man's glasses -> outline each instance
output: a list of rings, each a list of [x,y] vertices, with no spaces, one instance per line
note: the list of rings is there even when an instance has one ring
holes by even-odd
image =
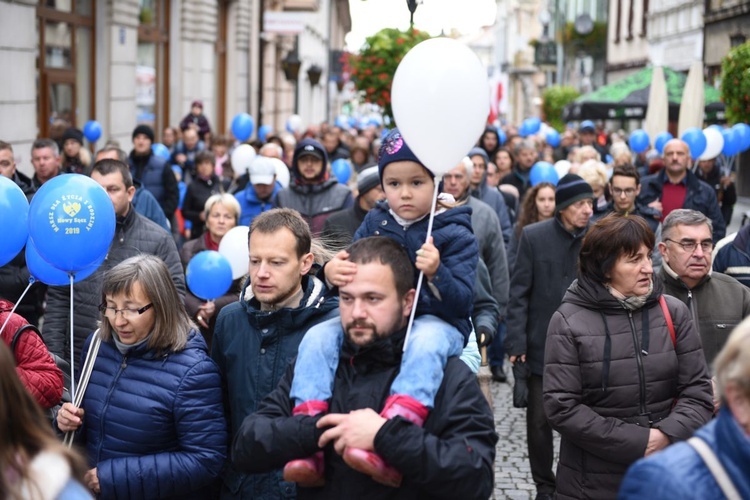
[[[634,195],[637,189],[633,188],[628,188],[624,189],[618,188],[611,188],[612,194],[617,197],[621,196],[624,194],[628,197],[630,197]]]
[[[106,304],[100,304],[99,309],[107,319],[113,321],[116,319],[117,313],[120,313],[125,320],[133,320],[153,307],[152,302],[138,309],[129,308],[119,309],[106,306]]]
[[[665,238],[664,241],[672,242],[682,247],[686,252],[693,253],[697,248],[699,244],[702,250],[702,251],[707,253],[713,251],[714,244],[712,240],[704,240],[699,242],[692,240],[684,240],[678,241]]]

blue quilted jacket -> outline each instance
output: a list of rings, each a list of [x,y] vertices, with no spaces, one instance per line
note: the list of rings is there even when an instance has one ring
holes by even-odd
[[[458,329],[464,335],[465,343],[472,329],[469,318],[472,312],[474,296],[473,291],[478,260],[478,245],[472,230],[471,219],[472,209],[466,205],[450,209],[435,216],[432,231],[433,243],[440,253],[441,262],[432,283],[439,292],[440,298],[435,295],[425,279],[421,289],[416,312],[417,316],[427,314],[438,316]],[[354,241],[371,236],[386,236],[396,241],[406,249],[413,264],[416,259],[416,251],[420,249],[426,239],[428,221],[427,217],[413,224],[407,229],[400,225],[389,212],[388,204],[384,200],[369,211],[362,224],[355,234]]]
[[[621,486],[618,499],[673,499],[680,500],[689,498],[702,499],[719,499],[724,497],[718,485],[702,459],[690,444],[682,442],[668,447],[663,451],[638,461],[630,467]],[[715,453],[742,498],[750,498],[750,474],[748,470],[750,462],[750,440],[735,420],[728,408],[723,408],[716,419],[697,431],[695,435],[703,439]]]
[[[208,356],[206,343],[199,332],[191,331],[186,349],[179,352],[158,356],[144,345],[138,346],[124,357],[111,342],[102,342],[82,405],[85,411],[84,425],[79,432],[79,438],[84,441],[90,466],[96,467],[101,489],[101,498],[113,499],[178,498],[208,498],[212,484],[218,477],[226,456],[227,433],[221,394],[221,381],[218,367]],[[84,348],[83,360],[91,342],[90,336]]]

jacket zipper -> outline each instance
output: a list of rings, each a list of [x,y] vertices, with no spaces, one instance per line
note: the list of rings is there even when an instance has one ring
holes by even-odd
[[[640,415],[646,415],[646,400],[645,396],[646,392],[645,378],[640,347],[637,337],[637,335],[632,316],[632,311],[628,311],[628,315],[634,344],[635,355],[638,369],[639,383]],[[642,311],[642,314],[646,314],[646,311]]]
[[[104,438],[104,421],[107,408],[108,408],[111,396],[114,391],[116,383],[124,370],[127,366],[127,354],[124,356],[117,373],[114,378],[107,394],[105,405],[102,407],[102,411],[100,417],[100,432],[99,443],[96,456],[96,463],[100,462],[100,456]]]
[[[692,291],[688,288],[687,294],[688,298],[688,302],[687,304],[693,318],[694,324],[697,330],[699,328],[699,320],[697,312],[697,304],[693,297]]]

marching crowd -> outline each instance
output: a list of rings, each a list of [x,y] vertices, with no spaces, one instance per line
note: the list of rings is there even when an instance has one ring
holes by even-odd
[[[113,203],[117,226],[105,259],[92,275],[69,287],[33,282],[23,251],[0,269],[0,477],[1,498],[489,498],[493,491],[496,434],[493,413],[477,382],[481,350],[486,348],[493,381],[504,384],[512,368],[516,386],[514,405],[526,408],[528,457],[537,498],[750,498],[750,321],[750,224],[726,237],[736,198],[734,175],[719,158],[693,163],[688,145],[674,138],[659,152],[631,153],[622,131],[607,133],[589,120],[565,131],[554,148],[540,135],[520,135],[515,127],[488,127],[462,161],[440,177],[418,159],[398,130],[344,129],[324,123],[299,132],[272,133],[250,144],[258,154],[249,164],[232,164],[233,139],[213,132],[198,100],[180,125],[157,132],[145,124],[134,127],[131,146],[111,141],[92,155],[83,145],[83,132],[71,127],[61,137],[38,139],[31,148],[32,177],[18,170],[12,145],[0,140],[0,174],[18,184],[29,200],[50,179],[65,172],[86,175],[104,188]],[[248,226],[248,272],[216,300],[201,300],[186,286],[185,269],[202,250],[218,250],[223,237],[236,226]],[[72,401],[63,367],[72,349],[75,374],[86,378],[85,392]],[[330,164],[347,159],[350,174],[337,179]],[[553,430],[562,438],[555,472]],[[539,160],[556,164],[539,179]]]

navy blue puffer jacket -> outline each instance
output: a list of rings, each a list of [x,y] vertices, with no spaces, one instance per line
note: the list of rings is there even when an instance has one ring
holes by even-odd
[[[144,345],[138,346],[123,357],[112,342],[102,342],[82,405],[85,411],[84,424],[78,435],[85,443],[90,467],[96,467],[101,490],[101,498],[143,499],[148,498],[206,498],[210,496],[208,489],[218,476],[226,456],[227,434],[221,395],[221,381],[218,367],[208,356],[206,344],[199,332],[191,331],[186,349],[179,352],[158,356]],[[84,349],[84,359],[91,341],[90,336]]]

